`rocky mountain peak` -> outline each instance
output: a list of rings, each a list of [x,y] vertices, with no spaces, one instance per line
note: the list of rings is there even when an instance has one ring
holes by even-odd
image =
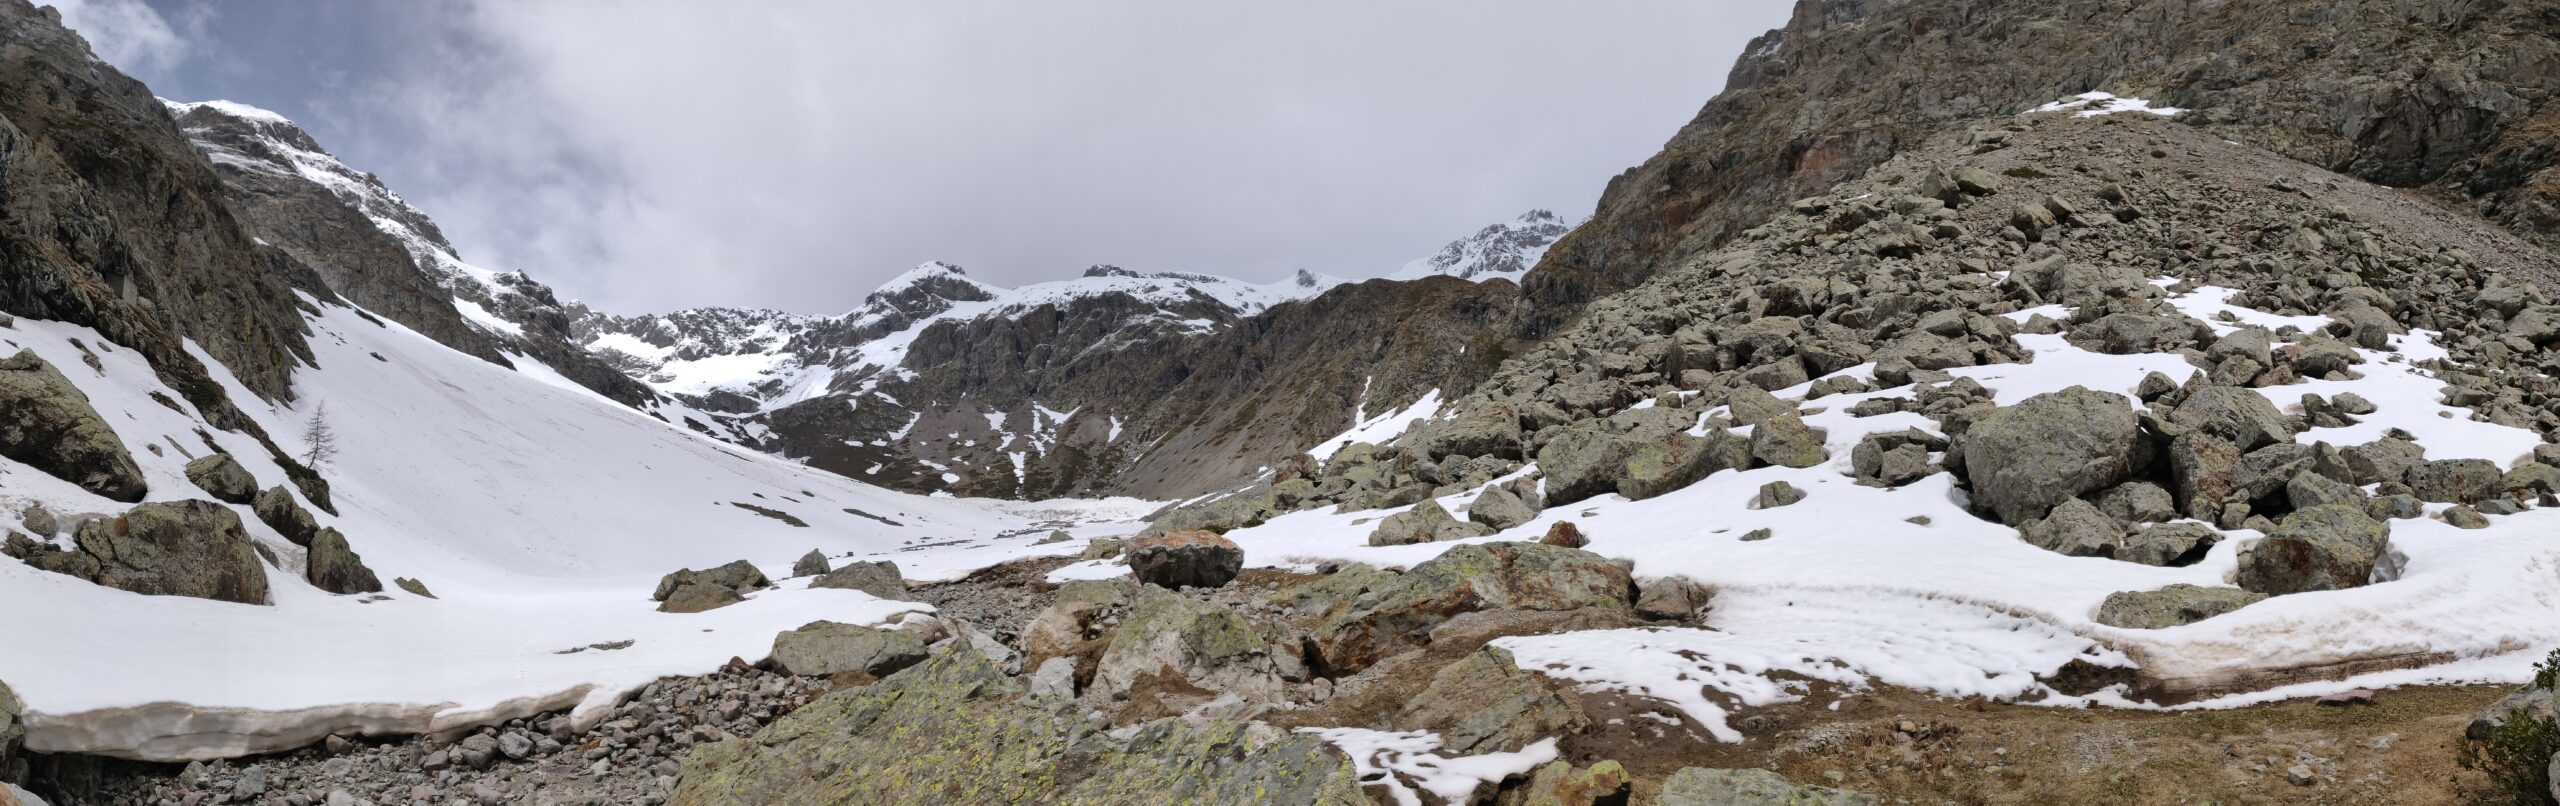
[[[1451,242],[1434,255],[1409,263],[1393,276],[1398,279],[1416,279],[1437,274],[1480,281],[1503,277],[1517,279],[1535,266],[1548,247],[1573,229],[1574,224],[1548,210],[1533,209],[1508,222],[1491,224],[1466,237]]]

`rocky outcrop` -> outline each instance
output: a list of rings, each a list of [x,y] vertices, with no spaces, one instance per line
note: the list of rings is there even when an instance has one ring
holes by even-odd
[[[21,462],[109,499],[124,502],[140,502],[148,487],[123,443],[75,385],[30,350],[23,350],[0,362],[0,455]]]
[[[319,529],[309,543],[305,578],[316,587],[334,594],[379,593],[383,588],[375,573],[362,562],[362,558],[353,550],[344,536],[335,529],[323,527]]]
[[[104,586],[149,595],[185,596],[248,604],[267,604],[269,591],[264,569],[236,512],[210,500],[142,503],[119,517],[89,521],[76,530],[76,553],[90,562],[83,577]]]
[[[788,674],[823,677],[853,671],[881,678],[926,659],[925,643],[913,630],[887,629],[825,621],[819,621],[776,635],[771,651],[772,663]]]
[[[1242,549],[1232,542],[1214,533],[1198,530],[1176,530],[1157,535],[1142,535],[1129,541],[1126,549],[1131,573],[1141,582],[1169,589],[1221,587],[1234,579],[1241,570],[1244,558]]]
[[[314,516],[297,502],[288,488],[278,485],[257,494],[252,503],[253,512],[259,520],[296,545],[308,547],[320,528]]]
[[[1428,643],[1430,629],[1462,613],[1495,610],[1558,612],[1592,609],[1628,613],[1633,590],[1627,572],[1594,553],[1536,543],[1499,542],[1458,546],[1415,566],[1371,600],[1363,596],[1361,606],[1331,619],[1310,636],[1328,668],[1339,675],[1357,672],[1387,655]]]
[[[1513,751],[1547,737],[1572,733],[1589,721],[1576,702],[1557,693],[1548,677],[1518,667],[1508,651],[1487,645],[1440,669],[1394,720],[1399,728],[1431,730],[1443,737],[1445,753],[1465,755]]]
[[[963,644],[869,686],[838,690],[788,715],[753,737],[702,746],[685,764],[672,803],[681,806],[715,806],[778,803],[899,803],[920,802],[1100,804],[1143,803],[1258,803],[1354,806],[1369,803],[1348,761],[1312,735],[1290,733],[1257,723],[1215,719],[1164,719],[1108,733],[1089,725],[1073,710],[1061,711],[1031,698],[1021,683],[1004,675],[985,655]]]

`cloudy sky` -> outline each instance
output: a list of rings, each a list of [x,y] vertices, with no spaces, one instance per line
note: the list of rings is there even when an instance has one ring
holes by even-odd
[[[1716,91],[1746,40],[1785,21],[1787,0],[1453,0],[978,2],[453,0],[449,2],[41,0],[59,6],[103,56],[173,100],[235,99],[292,116],[349,164],[374,172],[437,220],[468,259],[492,268],[524,270],[568,295],[625,314],[718,303],[833,314],[911,264],[941,258],[1005,286],[1071,276],[1093,262],[1271,280],[1300,267],[1349,277],[1384,273],[1478,227],[1541,206],[1581,219],[1609,177],[1649,156]]]

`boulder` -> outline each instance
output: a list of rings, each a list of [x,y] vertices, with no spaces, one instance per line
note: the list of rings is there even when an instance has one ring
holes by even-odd
[[[39,537],[50,537],[58,533],[60,526],[56,517],[44,505],[31,503],[22,510],[21,524],[27,531]]]
[[[1692,620],[1705,613],[1712,603],[1713,590],[1685,577],[1668,577],[1644,585],[1634,604],[1636,614],[1642,618],[1662,620]]]
[[[1787,506],[1803,500],[1807,496],[1803,491],[1784,480],[1770,481],[1763,485],[1753,499],[1752,506],[1756,509],[1768,509]]]
[[[1597,554],[1538,543],[1496,542],[1458,546],[1415,566],[1372,600],[1328,621],[1310,636],[1333,674],[1352,674],[1391,654],[1425,644],[1429,630],[1454,615],[1483,610],[1567,611],[1594,608],[1628,612],[1631,586],[1627,571]]]
[[[0,773],[14,773],[14,761],[25,734],[25,727],[21,720],[25,705],[4,681],[0,681]]]
[[[2333,504],[2289,513],[2274,531],[2240,553],[2237,581],[2242,589],[2271,595],[2357,587],[2366,584],[2388,544],[2389,527],[2351,505]]]
[[[811,582],[810,588],[845,589],[861,591],[879,599],[904,599],[907,595],[907,588],[899,569],[893,561],[851,561]]]
[[[1528,522],[1536,518],[1540,510],[1531,506],[1506,485],[1490,485],[1467,506],[1468,519],[1497,531],[1508,529]]]
[[[1588,540],[1573,521],[1557,521],[1550,526],[1539,542],[1545,545],[1574,549],[1579,549],[1588,545]]]
[[[1750,457],[1748,442],[1720,428],[1701,438],[1682,432],[1673,432],[1654,439],[1639,440],[1631,447],[1616,486],[1617,492],[1631,500],[1654,498],[1688,486],[1718,470],[1746,466]]]
[[[2229,587],[2207,587],[2180,583],[2149,591],[2127,591],[2110,594],[2092,617],[2100,624],[2129,629],[2160,629],[2192,623],[2226,613],[2267,598],[2267,594]]]
[[[1823,433],[1806,425],[1799,416],[1788,414],[1770,418],[1754,427],[1748,442],[1751,456],[1769,464],[1793,468],[1813,467],[1828,458]]]
[[[1215,533],[1198,530],[1177,530],[1158,535],[1137,537],[1130,541],[1128,548],[1129,562],[1134,576],[1142,582],[1176,590],[1186,587],[1214,588],[1223,586],[1234,579],[1243,568],[1243,550],[1233,542]]]
[[[218,500],[233,504],[251,504],[258,494],[256,479],[228,453],[216,453],[188,462],[184,467],[185,474],[191,482]]]
[[[0,361],[0,454],[111,500],[130,503],[142,501],[147,489],[142,473],[115,432],[75,385],[28,349]]]
[[[432,599],[437,598],[422,581],[412,578],[401,577],[394,580],[395,586],[414,595]]]
[[[1519,668],[1511,653],[1489,644],[1438,670],[1424,690],[1410,699],[1390,723],[1398,730],[1430,730],[1444,738],[1443,754],[1466,755],[1515,751],[1550,736],[1579,731],[1588,721],[1576,702],[1557,693],[1545,675]]]
[[[1755,426],[1774,418],[1800,414],[1797,406],[1779,399],[1767,391],[1754,386],[1740,386],[1728,394],[1726,402],[1735,422],[1742,425]]]
[[[266,604],[269,584],[250,538],[234,510],[214,502],[197,500],[140,504],[118,518],[88,521],[77,530],[77,549],[98,561],[97,584],[143,594],[183,596],[249,604]]]
[[[1838,789],[1795,785],[1772,771],[1753,769],[1716,769],[1691,767],[1679,770],[1664,782],[1660,793],[1654,802],[1658,806],[1869,806],[1881,802],[1876,797]]]
[[[382,585],[373,571],[364,565],[361,558],[337,529],[323,527],[312,538],[307,552],[306,579],[317,588],[336,594],[375,593],[382,591]]]
[[[253,512],[259,520],[296,545],[308,547],[320,529],[315,517],[297,501],[288,487],[278,485],[256,495],[252,503]]]
[[[2347,481],[2358,486],[2390,482],[2404,482],[2411,470],[2426,462],[2423,448],[2412,441],[2387,437],[2366,444],[2342,448],[2342,453],[2351,476]]]
[[[700,745],[686,755],[670,803],[686,806],[750,806],[777,803],[1074,803],[1243,803],[1366,804],[1352,764],[1320,737],[1214,716],[1161,719],[1106,733],[1086,723],[1082,709],[1059,708],[1054,700],[1037,699],[967,640],[872,685],[840,688],[777,720],[754,736]]]
[[[1124,548],[1125,540],[1121,538],[1094,538],[1087,542],[1085,549],[1077,557],[1082,560],[1112,559],[1120,556]]]
[[[666,601],[682,587],[692,584],[701,584],[728,588],[733,591],[766,587],[772,583],[753,564],[745,560],[740,560],[703,571],[682,569],[664,576],[651,597],[655,601]]]
[[[2203,554],[2222,539],[2222,533],[2202,524],[2183,522],[2145,525],[2126,536],[2114,555],[2115,559],[2155,566],[2175,566],[2191,564],[2201,559]]]
[[[1568,761],[1555,761],[1538,768],[1526,783],[1515,790],[1507,790],[1494,802],[1500,806],[1599,806],[1628,803],[1632,790],[1631,774],[1620,764],[1612,760],[1602,760],[1584,768],[1578,768]]]
[[[2234,478],[2242,458],[2240,449],[2228,440],[2201,432],[2188,432],[2174,437],[2168,447],[2172,482],[2177,500],[2189,517],[2209,521],[2218,520],[2225,503],[2234,498]]]
[[[1284,680],[1305,680],[1306,671],[1297,654],[1298,644],[1271,628],[1252,622],[1223,606],[1153,586],[1139,586],[1130,601],[1125,620],[1113,634],[1096,665],[1092,686],[1116,696],[1131,692],[1143,676],[1159,676],[1258,702],[1276,702],[1284,696]]]
[[[696,581],[681,584],[662,601],[656,610],[667,613],[698,613],[741,602],[745,599],[733,588],[723,585]]]
[[[848,672],[861,672],[878,678],[923,661],[927,656],[925,643],[914,631],[854,625],[822,620],[776,635],[771,652],[773,661],[784,673],[803,676],[825,677]]]
[[[2152,482],[2136,480],[2128,482],[2103,491],[2089,499],[2109,517],[2123,523],[2154,523],[2176,519],[2178,512],[2174,496],[2166,489]]]
[[[1407,510],[1385,517],[1367,540],[1370,546],[1406,545],[1489,535],[1493,533],[1493,528],[1482,523],[1457,520],[1435,501],[1425,499]]]
[[[1524,458],[1519,415],[1509,407],[1485,406],[1464,410],[1448,421],[1428,421],[1417,435],[1426,453],[1431,457],[1458,456],[1491,456],[1515,460]]]
[[[1618,490],[1620,478],[1637,446],[1636,441],[1606,431],[1599,422],[1586,420],[1563,429],[1538,449],[1536,461],[1545,478],[1545,493],[1547,506],[1561,506]]]
[[[2138,420],[2125,396],[2076,387],[2035,396],[1977,419],[1963,435],[1964,469],[1969,478],[1976,507],[1993,513],[2001,522],[2019,526],[2044,517],[2052,508],[2079,495],[2112,487],[2126,480],[2135,470],[2141,440]]]
[[[2238,387],[2207,384],[2188,389],[2184,398],[2167,418],[2176,425],[2211,435],[2230,442],[2244,452],[2275,443],[2291,442],[2295,431],[2291,422],[2264,396],[2253,390]]]
[[[2411,493],[2423,501],[2439,503],[2476,503],[2498,495],[2502,491],[2504,474],[2494,463],[2479,459],[2447,459],[2423,462],[2409,469],[2406,480]]]
[[[2124,532],[2121,526],[2085,500],[2072,498],[2051,509],[2047,515],[2022,529],[2022,536],[2029,543],[2043,549],[2070,556],[2093,557],[2115,557],[2124,539]]]
[[[2349,504],[2362,507],[2366,497],[2364,491],[2352,485],[2314,473],[2296,474],[2285,486],[2285,492],[2288,502],[2297,510],[2329,504]]]
[[[831,569],[829,561],[822,551],[814,549],[794,562],[792,577],[809,577],[826,575]]]
[[[1137,586],[1128,580],[1072,580],[1060,586],[1050,605],[1038,613],[1022,628],[1020,644],[1024,653],[1035,663],[1051,658],[1075,654],[1082,643],[1103,636],[1107,622],[1124,610],[1135,595]]]

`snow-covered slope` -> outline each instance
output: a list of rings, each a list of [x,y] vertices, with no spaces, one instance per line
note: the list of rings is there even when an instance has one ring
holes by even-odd
[[[1526,212],[1513,221],[1489,225],[1470,236],[1452,242],[1430,257],[1415,260],[1389,275],[1389,279],[1414,280],[1437,275],[1451,276],[1481,282],[1498,278],[1517,280],[1534,267],[1552,244],[1574,228],[1574,224],[1547,210],[1540,209]]]
[[[553,377],[529,360],[513,371],[454,351],[406,328],[337,304],[310,300],[315,364],[298,372],[293,405],[264,404],[215,367],[233,399],[270,434],[289,435],[324,405],[341,452],[326,469],[339,515],[318,512],[386,583],[399,576],[422,581],[439,599],[391,589],[386,598],[329,595],[300,579],[303,551],[237,505],[243,524],[276,565],[265,567],[273,602],[264,606],[128,593],[14,562],[0,562],[0,611],[46,614],[46,629],[13,635],[0,674],[26,700],[30,747],[156,759],[200,758],[290,748],[333,732],[425,732],[573,704],[591,719],[623,692],[662,674],[705,673],[731,657],[762,657],[776,632],[818,619],[872,623],[926,607],[789,582],[728,608],[688,616],[655,612],[649,595],[662,573],[748,559],[778,580],[801,553],[891,558],[915,578],[949,577],[1003,559],[1076,547],[1030,543],[1077,514],[1012,512],[994,504],[893,493],[686,432]],[[0,347],[33,350],[76,382],[142,464],[153,501],[205,498],[181,469],[211,441],[240,460],[262,487],[284,482],[285,474],[250,437],[207,427],[131,350],[105,350],[91,371],[83,353],[107,342],[89,329],[21,317],[0,331]],[[124,506],[14,461],[0,460],[0,511],[40,504],[69,522],[124,512]],[[802,527],[740,506],[776,509],[808,524]],[[1105,515],[1139,505],[1086,503]],[[624,641],[628,648],[561,653]],[[932,550],[901,550],[931,538]]]

